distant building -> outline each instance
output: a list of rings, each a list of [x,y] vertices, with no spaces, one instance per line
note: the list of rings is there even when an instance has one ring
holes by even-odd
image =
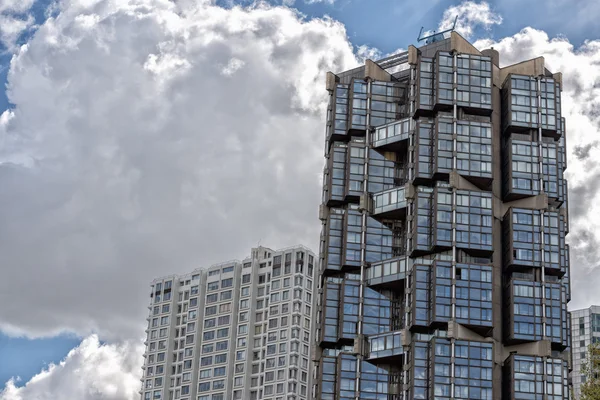
[[[264,247],[253,248],[250,257],[242,261],[228,261],[181,276],[173,275],[153,280],[151,287],[145,357],[141,394],[141,400],[287,400],[291,399],[304,400],[309,398],[312,379],[312,366],[310,348],[313,338],[313,300],[315,284],[315,255],[307,247],[297,246],[275,251]]]
[[[575,398],[578,399],[580,395],[580,385],[585,382],[585,376],[582,375],[581,368],[587,357],[588,346],[593,343],[600,342],[600,306],[591,306],[590,308],[571,311],[572,343],[572,358],[573,362],[572,379]]]

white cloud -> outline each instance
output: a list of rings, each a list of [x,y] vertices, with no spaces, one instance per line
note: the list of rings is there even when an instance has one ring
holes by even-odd
[[[17,387],[14,380],[9,381],[0,393],[0,400],[89,400],[93,399],[112,400],[139,400],[140,381],[143,349],[142,345],[126,344],[116,345],[100,344],[96,336],[90,336],[81,342],[79,346],[69,352],[65,359],[58,364],[52,364],[41,372],[30,379],[25,385]]]
[[[447,8],[444,13],[438,29],[439,31],[446,30],[451,28],[458,15],[458,19],[455,30],[463,36],[468,39],[472,37],[476,28],[481,27],[486,30],[490,30],[493,25],[502,24],[502,17],[493,11],[488,3],[483,1],[479,3],[472,1],[464,1],[458,5]]]
[[[571,272],[573,279],[573,299],[569,306],[573,309],[587,307],[591,304],[600,304],[600,294],[597,289],[600,285],[600,150],[598,143],[600,135],[600,90],[597,83],[600,79],[600,71],[597,66],[600,61],[600,40],[591,40],[576,48],[564,37],[550,38],[545,32],[531,28],[525,28],[521,32],[496,42],[489,40],[482,40],[475,43],[478,48],[488,48],[492,46],[500,52],[500,61],[503,66],[540,56],[545,58],[546,66],[551,72],[563,72],[562,112],[566,120],[567,133],[568,165],[566,176],[569,181],[569,192],[570,232],[567,238],[571,246]]]
[[[303,243],[317,250],[320,225],[317,212],[321,189],[324,113],[326,108],[325,71],[351,68],[357,64],[343,25],[329,19],[306,20],[290,9],[265,5],[227,10],[206,3],[159,0],[70,0],[59,4],[57,17],[48,19],[12,60],[8,80],[8,98],[16,107],[0,118],[0,263],[3,267],[0,289],[6,297],[21,299],[0,308],[0,329],[11,334],[50,335],[69,330],[81,335],[97,332],[104,338],[137,337],[143,333],[149,282],[156,276],[189,270],[223,260],[244,257],[259,240],[274,247]]]
[[[13,51],[15,50],[16,43],[21,34],[34,25],[34,17],[27,13],[36,0],[0,0],[0,43],[4,48],[4,50]]]

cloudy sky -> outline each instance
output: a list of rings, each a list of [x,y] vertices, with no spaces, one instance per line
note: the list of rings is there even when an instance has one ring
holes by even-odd
[[[323,160],[325,94],[323,73],[351,68],[366,56],[377,58],[415,43],[420,28],[442,27],[459,14],[459,31],[483,49],[492,45],[500,51],[502,65],[544,54],[549,69],[564,72],[563,113],[567,118],[571,223],[572,271],[575,287],[571,309],[600,303],[600,257],[600,39],[600,26],[591,18],[600,11],[593,1],[580,1],[575,8],[569,0],[548,0],[523,8],[520,1],[484,2],[435,1],[363,0],[287,0],[258,3],[226,0],[0,0],[0,78],[6,86],[0,93],[0,369],[0,400],[61,399],[137,399],[149,282],[156,276],[187,271],[230,258],[243,258],[257,242],[276,248],[301,243],[317,249],[320,225],[317,216]]]

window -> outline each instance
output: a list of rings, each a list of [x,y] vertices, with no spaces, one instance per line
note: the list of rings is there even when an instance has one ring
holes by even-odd
[[[213,303],[217,301],[218,300],[218,296],[215,292],[215,294],[210,294],[206,296],[206,302],[209,303]]]
[[[224,363],[228,362],[227,361],[227,354],[218,354],[220,355],[215,355],[215,364]]]
[[[200,370],[200,379],[204,379],[212,377],[211,376],[211,374],[212,370],[210,369],[202,369],[204,370]]]
[[[223,338],[229,336],[229,328],[222,328],[217,330],[217,338]]]
[[[205,315],[208,316],[213,315],[217,313],[217,307],[215,306],[210,306],[205,309]]]
[[[232,290],[228,290],[228,291],[221,292],[220,296],[220,300],[222,301],[224,300],[228,300],[232,298]]]
[[[219,283],[217,282],[212,282],[207,284],[207,290],[210,291],[218,290],[219,286]]]
[[[229,278],[221,281],[221,287],[224,288],[228,287],[232,287],[233,283],[233,278]]]
[[[219,351],[227,350],[228,348],[228,341],[221,341],[216,343],[216,350]]]

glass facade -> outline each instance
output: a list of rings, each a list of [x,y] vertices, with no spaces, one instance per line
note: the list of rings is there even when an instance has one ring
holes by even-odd
[[[338,122],[338,112],[330,112],[328,126],[347,126],[343,132],[327,134],[325,186],[320,216],[323,226],[321,237],[320,301],[317,311],[314,399],[378,399],[393,400],[426,399],[569,399],[567,375],[570,346],[569,287],[568,219],[565,173],[565,124],[560,111],[561,77],[539,68],[539,61],[527,61],[517,69],[530,75],[513,75],[511,67],[499,68],[497,51],[479,52],[454,32],[450,38],[407,51],[406,68],[386,70],[369,60],[363,67],[327,77],[331,105],[351,103],[345,122]],[[327,176],[336,167],[336,184]],[[332,163],[344,159],[345,165]]]

